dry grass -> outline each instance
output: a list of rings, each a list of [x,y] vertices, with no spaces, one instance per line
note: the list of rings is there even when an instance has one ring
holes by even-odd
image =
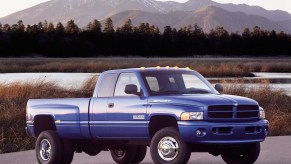
[[[34,146],[34,139],[27,136],[24,129],[26,122],[25,120],[26,106],[28,99],[45,98],[59,98],[82,97],[91,97],[91,90],[86,89],[82,90],[66,90],[59,87],[53,82],[43,82],[29,83],[14,83],[7,85],[0,85],[0,154],[3,153],[19,151],[32,149]],[[88,86],[92,86],[92,80],[86,82]]]
[[[247,86],[247,84],[242,81],[238,80],[232,81],[224,81],[223,83],[225,86],[225,92],[223,92],[227,94],[238,95],[248,97],[253,99],[259,102],[260,106],[264,108],[266,112],[266,117],[270,123],[270,135],[274,136],[283,135],[291,135],[291,97],[285,95],[283,91],[277,91],[271,90],[268,81],[261,81],[262,86],[260,87],[251,86]]]
[[[8,85],[0,85],[0,154],[5,153],[26,150],[32,149],[34,146],[34,139],[27,136],[24,131],[25,123],[25,108],[28,99],[37,98],[58,98],[81,97],[91,97],[96,83],[96,78],[92,78],[87,80],[81,89],[77,90],[66,90],[58,87],[55,83],[51,82],[23,83],[15,83]],[[291,135],[291,98],[285,95],[280,91],[271,91],[266,81],[264,86],[260,88],[245,88],[238,85],[228,85],[225,89],[225,93],[240,95],[252,98],[258,101],[265,109],[267,114],[267,118],[270,122],[270,135]],[[242,81],[231,81],[231,83],[239,84]],[[229,83],[224,81],[224,84]]]
[[[0,72],[4,73],[17,72],[90,72],[94,73],[112,69],[128,68],[137,67],[173,66],[185,67],[187,66],[199,72],[207,77],[240,77],[253,76],[251,72],[291,72],[291,59],[289,58],[268,59],[242,58],[70,58],[66,59],[60,58],[61,59],[43,58],[12,58],[8,59],[0,58]]]

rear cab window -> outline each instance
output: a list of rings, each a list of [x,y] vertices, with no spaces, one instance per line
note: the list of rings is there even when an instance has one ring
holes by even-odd
[[[116,73],[108,73],[104,75],[100,84],[100,86],[98,92],[97,97],[112,97],[114,92],[115,85],[118,77],[118,74]]]

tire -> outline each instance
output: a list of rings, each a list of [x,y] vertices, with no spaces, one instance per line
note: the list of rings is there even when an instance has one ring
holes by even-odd
[[[221,155],[222,159],[228,164],[252,164],[256,161],[259,156],[260,152],[260,143],[256,143],[254,144],[244,145],[237,147],[230,148],[225,150]]]
[[[190,148],[184,141],[181,137],[177,129],[173,127],[169,127],[161,129],[157,132],[156,132],[151,141],[150,148],[151,156],[155,164],[183,164],[187,163],[189,159],[191,154],[191,150]],[[164,151],[160,149],[164,146]],[[165,149],[168,148],[168,150]]]
[[[63,151],[63,145],[61,140],[57,133],[54,131],[48,130],[50,131],[47,131],[41,132],[37,139],[35,147],[36,151],[36,155],[37,159],[40,164],[60,164],[62,163]]]
[[[74,155],[74,147],[72,143],[68,140],[63,140],[63,150],[64,150],[63,154],[63,158],[62,162],[63,160],[62,164],[70,164],[72,162]]]
[[[147,146],[137,146],[137,149],[135,157],[133,160],[133,161],[130,162],[134,163],[139,163],[143,161],[146,155],[147,150]]]
[[[132,163],[134,161],[137,150],[137,146],[124,146],[122,147],[121,147],[113,149],[110,150],[111,154],[112,157],[115,162],[119,164],[125,164]]]
[[[95,145],[86,145],[83,147],[83,151],[87,154],[91,156],[95,156],[99,154],[101,151],[102,150]]]

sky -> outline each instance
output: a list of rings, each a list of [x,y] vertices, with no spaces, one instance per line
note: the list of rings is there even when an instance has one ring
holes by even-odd
[[[291,13],[291,1],[289,0],[212,0],[221,3],[228,3],[243,4],[243,3],[251,5],[257,5],[265,8],[269,10],[274,10],[278,9],[286,11],[290,13]],[[33,6],[43,2],[48,1],[49,0],[0,0],[0,17],[2,17],[13,13],[22,10]],[[189,0],[171,0],[174,1],[181,2],[185,2]],[[168,1],[166,0],[158,0],[161,1]]]

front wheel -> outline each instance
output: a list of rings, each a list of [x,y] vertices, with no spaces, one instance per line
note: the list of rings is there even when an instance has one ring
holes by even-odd
[[[227,149],[221,154],[222,159],[228,164],[253,164],[257,159],[260,153],[260,143],[254,143],[256,144],[251,144],[234,147]]]
[[[191,150],[190,148],[184,141],[181,137],[177,129],[173,127],[168,127],[160,130],[154,135],[151,141],[150,148],[151,155],[154,162],[154,163],[159,164],[183,164],[187,163],[189,159],[191,154]]]

